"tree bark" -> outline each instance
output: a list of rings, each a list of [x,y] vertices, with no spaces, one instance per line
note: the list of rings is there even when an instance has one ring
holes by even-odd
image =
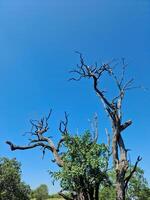
[[[125,176],[129,165],[128,163],[126,150],[123,139],[122,140],[121,132],[119,128],[119,125],[115,126],[117,127],[113,126],[113,134],[114,132],[113,139],[112,147],[113,155],[114,165],[116,173],[116,200],[125,200]],[[120,153],[120,157],[118,154],[118,147],[119,149]]]
[[[125,190],[124,183],[124,179],[122,180],[123,179],[119,177],[116,181],[116,200],[125,200]]]

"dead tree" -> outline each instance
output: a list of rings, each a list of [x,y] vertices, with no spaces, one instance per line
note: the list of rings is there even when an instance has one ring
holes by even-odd
[[[123,122],[122,104],[127,90],[133,89],[132,83],[133,85],[133,78],[126,82],[125,79],[125,74],[126,66],[124,59],[122,59],[122,74],[118,77],[115,72],[115,66],[112,66],[112,62],[104,64],[100,66],[96,64],[93,66],[88,66],[85,62],[83,57],[81,53],[77,52],[80,57],[80,63],[75,70],[70,71],[75,75],[69,80],[79,81],[83,78],[92,79],[93,83],[93,88],[102,103],[105,110],[110,119],[111,123],[112,131],[112,153],[115,171],[116,173],[116,200],[125,200],[125,196],[128,183],[130,179],[134,173],[139,162],[142,159],[139,155],[133,168],[130,172],[130,174],[127,173],[130,165],[127,155],[127,150],[122,136],[122,132],[132,124],[132,121],[130,120]],[[118,90],[118,96],[113,97],[110,101],[105,92],[101,87],[103,75],[108,75],[114,82]]]

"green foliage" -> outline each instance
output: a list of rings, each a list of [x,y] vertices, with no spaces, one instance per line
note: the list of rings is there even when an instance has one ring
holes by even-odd
[[[47,200],[49,198],[48,189],[47,185],[43,184],[42,183],[39,187],[32,192],[32,198],[35,198],[37,200]]]
[[[102,186],[100,190],[100,194],[99,197],[100,195],[100,200],[115,200],[116,199],[115,196],[116,198],[115,192],[115,188],[113,186],[107,187]]]
[[[107,186],[101,185],[100,187],[99,194],[100,200],[112,200],[116,199],[115,186],[114,188],[115,178],[115,174],[114,170],[110,170],[108,173],[109,179],[111,182],[111,184]]]
[[[62,169],[61,169],[57,172],[52,173],[52,175],[56,180],[60,180],[61,187],[65,190],[72,191],[79,191],[82,187],[86,188],[87,186],[94,187],[98,184],[98,185],[103,182],[107,181],[106,168],[107,170],[108,162],[108,155],[107,148],[105,144],[96,144],[98,143],[92,141],[90,133],[88,131],[83,134],[83,136],[75,136],[65,135],[65,140],[64,144],[66,151],[63,156],[64,165]]]
[[[29,200],[30,198],[30,193],[31,191],[29,186],[22,182],[21,181],[21,174],[20,163],[18,163],[16,159],[12,159],[10,160],[7,158],[1,158],[0,161],[0,200]]]

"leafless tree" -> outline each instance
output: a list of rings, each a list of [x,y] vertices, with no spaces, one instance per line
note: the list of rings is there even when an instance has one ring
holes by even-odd
[[[127,154],[127,150],[123,139],[122,132],[132,124],[132,121],[130,120],[123,122],[123,117],[122,106],[125,95],[127,91],[134,88],[132,84],[133,84],[133,78],[125,82],[125,73],[127,65],[124,59],[122,59],[122,71],[120,76],[116,75],[115,70],[116,65],[113,66],[113,62],[107,63],[100,66],[96,64],[92,66],[88,66],[85,62],[83,57],[81,53],[77,52],[80,57],[80,63],[75,69],[70,72],[74,74],[70,80],[79,81],[83,78],[92,79],[93,81],[93,88],[102,103],[105,110],[110,119],[111,123],[112,131],[112,153],[115,171],[116,173],[116,200],[125,200],[125,196],[127,188],[128,183],[130,179],[136,170],[137,166],[139,162],[142,159],[139,155],[133,168],[130,172],[130,174],[127,173],[130,165]],[[110,101],[106,94],[101,85],[102,81],[103,75],[108,75],[110,79],[112,79],[116,86],[118,92],[117,96],[114,96]]]

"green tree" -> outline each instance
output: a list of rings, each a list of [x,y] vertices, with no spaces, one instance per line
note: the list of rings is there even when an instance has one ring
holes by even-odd
[[[37,200],[44,200],[48,199],[49,195],[48,193],[48,189],[47,185],[43,184],[41,184],[38,188],[33,191],[33,197]]]
[[[64,146],[66,150],[66,151],[63,156],[63,158],[64,166],[58,172],[52,173],[52,176],[56,179],[60,180],[60,182],[61,186],[64,191],[69,191],[74,197],[79,194],[82,198],[83,199],[90,199],[94,200],[99,198],[99,188],[100,184],[105,184],[105,185],[109,184],[107,173],[106,174],[108,163],[108,157],[109,155],[107,147],[105,144],[96,144],[98,143],[92,141],[90,132],[88,131],[81,136],[74,136],[66,135],[65,138]]]
[[[0,158],[0,200],[29,200],[30,198],[30,191],[31,193],[30,187],[23,182],[21,182],[21,174],[20,163],[15,159],[11,159],[11,160],[7,158]]]

